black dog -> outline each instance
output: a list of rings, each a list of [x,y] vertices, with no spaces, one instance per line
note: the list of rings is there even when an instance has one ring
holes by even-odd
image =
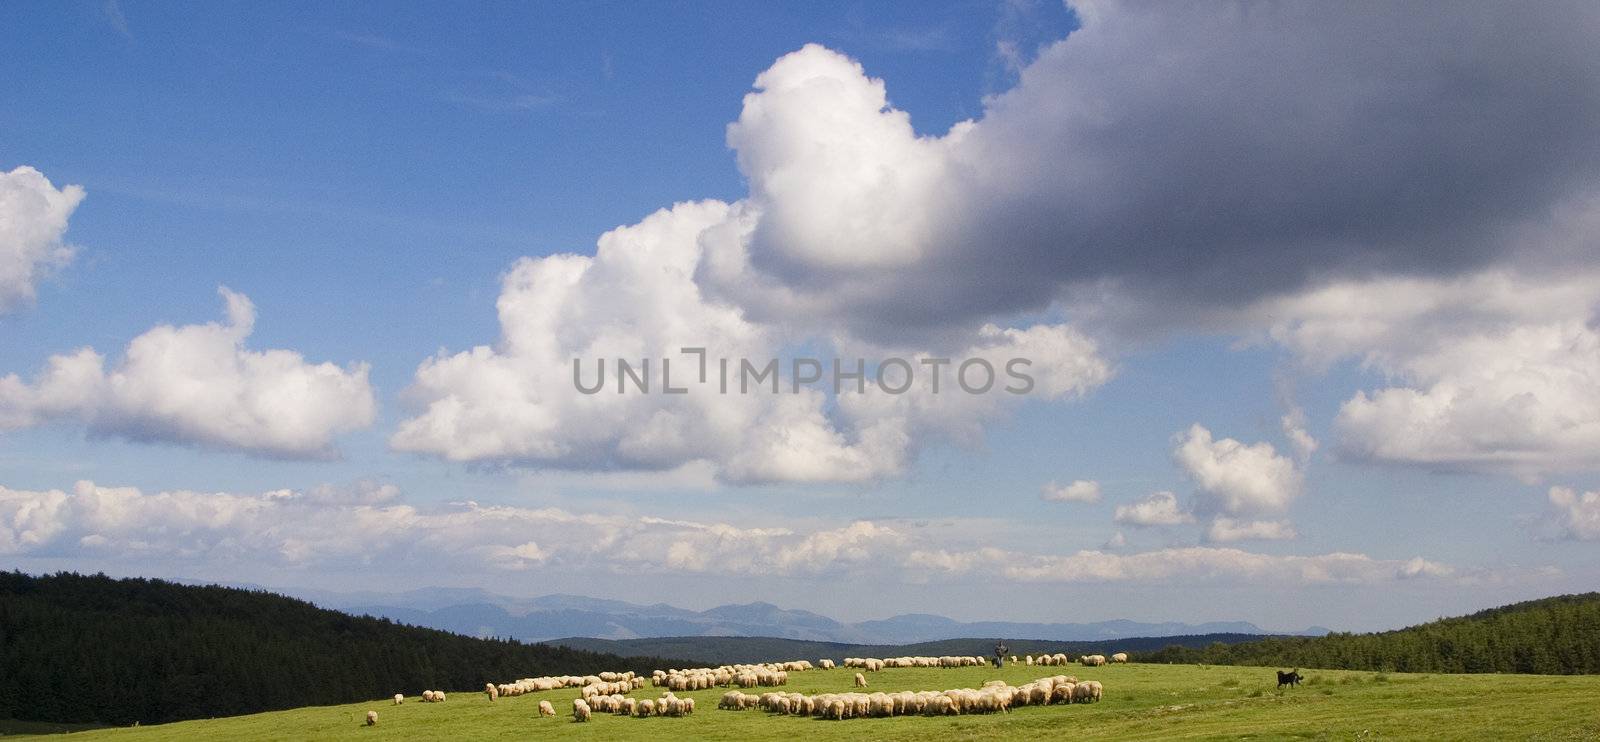
[[[1277,671],[1278,687],[1280,689],[1285,685],[1296,686],[1304,679],[1296,670],[1288,672]]]

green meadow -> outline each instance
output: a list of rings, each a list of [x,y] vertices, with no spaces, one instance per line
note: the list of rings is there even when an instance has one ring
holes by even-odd
[[[420,703],[420,689],[403,689],[407,702],[397,707],[387,700],[149,726],[72,732],[70,740],[96,741],[348,739],[355,740],[522,739],[847,740],[1075,739],[1092,740],[1241,739],[1491,739],[1600,740],[1600,676],[1466,675],[1383,673],[1301,669],[1307,680],[1299,688],[1277,690],[1273,668],[1216,666],[1133,664],[1107,667],[891,669],[869,674],[869,692],[979,687],[985,680],[1002,679],[1016,685],[1056,672],[1102,681],[1106,695],[1101,703],[1018,708],[1010,713],[941,717],[904,717],[834,721],[715,708],[725,688],[677,694],[696,698],[698,710],[692,717],[640,719],[598,714],[589,723],[574,723],[569,712],[576,690],[552,691],[490,701],[484,693],[453,692],[445,703]],[[851,691],[854,669],[793,672],[784,691],[811,693]],[[556,719],[538,717],[538,701],[551,700],[559,711]],[[368,709],[379,712],[379,725],[367,728],[362,722]],[[663,691],[647,686],[631,695],[653,699]]]

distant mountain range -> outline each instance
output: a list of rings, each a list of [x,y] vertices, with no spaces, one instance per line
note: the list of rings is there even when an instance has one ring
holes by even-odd
[[[903,644],[975,637],[997,637],[1077,642],[1102,641],[1134,637],[1165,637],[1215,634],[1278,635],[1323,635],[1329,630],[1318,627],[1292,632],[1270,632],[1246,621],[1193,623],[1150,623],[1122,620],[1083,623],[965,622],[931,614],[905,614],[886,619],[847,623],[805,610],[785,609],[765,602],[725,605],[698,612],[665,604],[642,605],[623,601],[559,594],[530,598],[513,598],[478,589],[424,588],[400,593],[344,593],[310,590],[277,590],[325,607],[478,637],[507,637],[527,641],[580,637],[620,640],[667,637],[765,637],[852,644]]]
[[[776,660],[828,658],[839,662],[848,657],[881,657],[962,655],[991,656],[997,642],[996,638],[964,638],[893,645],[826,642],[764,637],[693,636],[617,640],[579,637],[549,640],[545,644],[595,652],[676,657],[709,665],[764,662]],[[1147,655],[1174,647],[1194,649],[1261,641],[1263,635],[1220,633],[1163,637],[1125,638],[1101,641],[1060,641],[1025,639],[1004,639],[1009,651],[1016,655],[1063,653],[1076,658],[1080,654],[1130,652],[1137,662]]]

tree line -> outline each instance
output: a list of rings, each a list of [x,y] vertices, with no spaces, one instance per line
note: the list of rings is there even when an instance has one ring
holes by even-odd
[[[1247,665],[1404,672],[1575,674],[1600,674],[1600,592],[1533,600],[1393,631],[1373,633],[1334,633],[1321,637],[1276,637],[1234,644],[1214,644],[1201,648],[1174,646],[1135,655],[1135,661],[1198,664]]]
[[[413,696],[425,689],[480,691],[485,683],[545,675],[592,674],[605,670],[642,672],[682,664],[666,659],[619,656],[501,639],[480,639],[363,616],[353,616],[273,593],[214,586],[191,586],[150,579],[123,579],[66,573],[35,577],[20,572],[0,572],[0,718],[66,723],[146,724],[385,698],[398,692]]]

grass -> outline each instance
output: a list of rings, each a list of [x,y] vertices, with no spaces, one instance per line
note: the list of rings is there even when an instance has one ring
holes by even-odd
[[[134,742],[169,740],[349,739],[353,740],[526,739],[531,737],[573,739],[791,740],[800,734],[811,740],[851,739],[900,740],[1054,739],[1113,740],[1222,739],[1280,740],[1319,739],[1489,739],[1590,740],[1600,738],[1600,676],[1385,674],[1302,669],[1317,687],[1277,690],[1272,668],[1135,665],[1100,667],[1032,668],[893,669],[869,674],[870,690],[973,688],[990,679],[1004,679],[1015,685],[1058,671],[1105,683],[1105,700],[1098,704],[1023,708],[1007,714],[830,721],[715,708],[724,689],[677,694],[696,697],[699,710],[693,717],[637,719],[598,715],[587,725],[570,722],[572,689],[490,701],[481,693],[454,693],[444,704],[423,704],[407,688],[408,702],[397,707],[384,700],[134,728],[104,729],[72,733],[71,742]],[[854,669],[793,673],[785,691],[811,693],[850,691]],[[535,708],[541,699],[553,700],[561,717],[541,720]],[[369,729],[361,724],[367,709],[379,711],[380,725]],[[634,696],[655,698],[661,690],[646,686]]]

